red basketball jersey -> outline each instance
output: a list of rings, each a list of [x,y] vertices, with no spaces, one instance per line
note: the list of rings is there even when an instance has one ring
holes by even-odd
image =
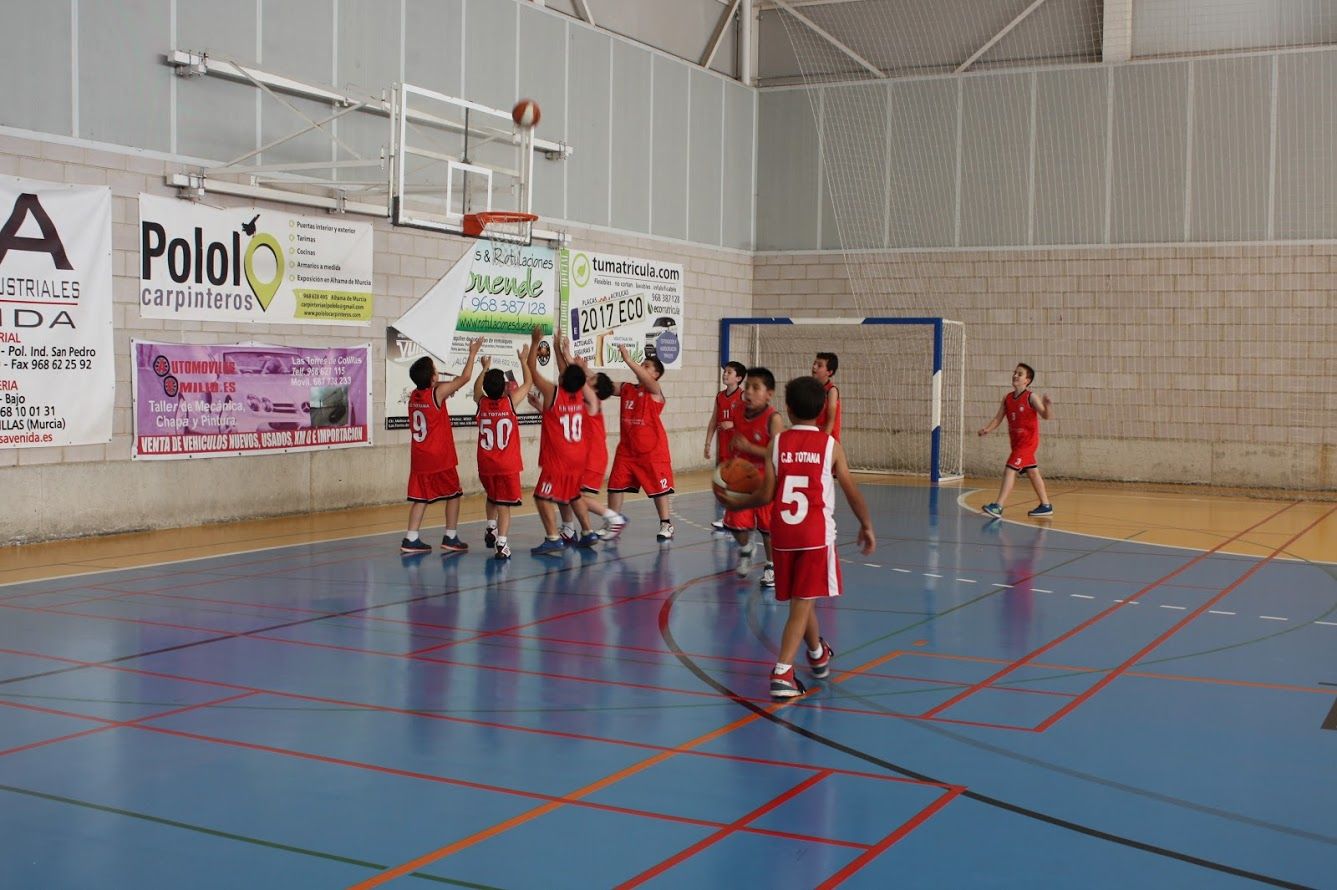
[[[606,468],[608,457],[606,426],[601,404],[598,404],[594,414],[585,416],[585,430],[584,437],[587,443],[587,466],[597,466],[601,468]]]
[[[411,436],[411,471],[415,473],[434,473],[457,467],[458,461],[449,412],[444,405],[437,406],[434,397],[434,386],[423,389],[415,389],[410,396],[408,407]]]
[[[837,401],[835,412],[835,420],[831,434],[836,440],[840,440],[841,420],[843,405],[842,401]],[[828,408],[825,401],[820,413],[813,423],[819,430],[823,428],[828,418]],[[838,399],[840,393],[833,382],[829,380],[822,386],[828,395],[832,390],[836,390]]]
[[[765,447],[771,442],[770,419],[778,411],[768,404],[757,416],[749,418],[745,408],[735,413],[734,419],[736,436],[753,445]],[[742,457],[760,469],[764,469],[764,457],[755,455],[740,450],[732,453],[732,456]]]
[[[620,390],[620,427],[621,437],[619,447],[635,457],[666,461],[670,459],[667,437],[660,417],[666,403],[655,399],[650,392],[633,383],[623,383]]]
[[[1003,401],[1007,419],[1010,442],[1013,449],[1024,448],[1037,444],[1039,439],[1039,418],[1030,402],[1031,394],[1028,388],[1019,395],[1014,391],[1006,394]]]
[[[771,519],[772,545],[775,550],[805,550],[831,546],[835,543],[833,457],[835,439],[814,426],[799,425],[781,432],[775,439],[772,454],[776,477],[776,487]]]
[[[508,394],[496,399],[484,397],[479,401],[476,418],[478,429],[477,455],[478,471],[480,475],[499,475],[519,472],[524,468],[518,433],[518,423],[511,399]]]
[[[715,419],[717,424],[729,421],[735,421],[744,409],[742,398],[742,386],[736,388],[732,394],[722,390],[717,393],[715,401]],[[718,448],[717,453],[720,460],[726,459],[732,454],[731,443],[734,433],[733,429],[717,429]]]
[[[541,467],[556,469],[579,474],[585,466],[587,454],[587,445],[584,437],[587,418],[583,392],[570,393],[557,386],[551,405],[542,413],[539,463]]]

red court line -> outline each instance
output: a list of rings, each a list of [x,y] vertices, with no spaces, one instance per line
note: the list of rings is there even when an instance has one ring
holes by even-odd
[[[965,788],[956,788],[949,790],[915,816],[879,842],[857,857],[818,886],[818,890],[825,890],[836,887],[917,828],[962,793]]]
[[[991,685],[999,679],[1032,662],[1036,658],[1109,616],[1119,611],[1165,582],[1204,560],[1220,549],[1296,506],[1300,503],[1293,502],[1216,545],[1210,550],[1202,552],[1173,571],[1146,585],[1130,596],[1084,621],[1069,630],[965,690],[923,713],[924,718],[932,718]]]
[[[1265,565],[1271,562],[1292,544],[1337,511],[1336,505],[1275,549],[1265,558],[1254,563],[1246,572],[1225,588],[1202,604],[1115,668],[1084,692],[1036,726],[1037,732],[1043,732],[1084,703],[1136,663],[1237,588]]]
[[[809,777],[802,782],[753,810],[711,835],[697,842],[665,860],[617,886],[617,890],[630,890],[645,883],[722,840],[732,835],[756,819],[795,797],[826,778],[830,773],[822,772]]]
[[[4,706],[93,721],[104,725],[89,729],[27,744],[0,751],[0,757],[117,728],[136,727],[145,721],[154,720],[214,706],[253,696],[255,692],[247,691],[218,699],[147,715],[128,721],[116,721],[94,716],[62,711],[0,699],[0,706]]]
[[[112,622],[164,627],[213,634],[226,639],[245,639],[276,644],[412,661],[544,679],[681,695],[725,701],[732,698],[715,692],[549,672],[372,649],[273,636],[253,630],[243,631],[174,624],[149,620],[63,611],[54,607],[34,607],[0,603],[1,608]],[[1031,727],[949,718],[929,718],[923,715],[883,710],[872,710],[825,703],[822,710],[834,713],[845,713],[894,719],[929,720],[956,725],[1024,732],[1036,731]],[[475,638],[463,639],[456,642],[491,639],[505,631],[484,632]],[[649,594],[602,604],[598,608],[619,605]],[[530,623],[535,624],[570,616],[575,613],[564,613]],[[770,703],[770,698],[755,697],[746,699],[754,703]],[[996,687],[1000,691],[1035,692],[1011,687]]]
[[[540,736],[598,743],[658,752],[672,752],[675,748],[651,743],[461,717],[425,711],[277,690],[116,665],[101,664],[58,656],[0,648],[0,653],[51,660],[96,669],[171,680],[301,701],[405,716]],[[956,787],[947,784],[839,768],[731,754],[692,750],[680,752],[692,756],[741,763],[815,771],[825,771],[840,775],[940,788]],[[51,713],[64,716],[65,712],[44,709]]]

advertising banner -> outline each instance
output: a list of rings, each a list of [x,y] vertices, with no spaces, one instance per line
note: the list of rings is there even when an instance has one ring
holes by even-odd
[[[627,346],[636,362],[656,356],[668,370],[682,367],[683,307],[683,267],[679,264],[565,249],[561,253],[560,281],[562,322],[572,341],[574,354],[589,361],[592,368],[622,367],[619,346]]]
[[[134,358],[134,459],[181,459],[315,450],[371,444],[369,419],[371,346],[320,348],[250,344],[207,345],[173,344],[134,340],[131,347]]]
[[[336,216],[306,217],[255,207],[213,208],[180,199],[140,194],[140,312],[142,317],[248,323],[367,325],[372,317],[373,226]]]
[[[0,447],[40,447],[105,443],[111,440],[114,393],[111,197],[109,188],[54,184],[0,176],[0,336]]]
[[[414,389],[407,372],[414,361],[427,353],[434,357],[442,382],[463,370],[470,340],[482,336],[484,341],[479,357],[488,356],[492,364],[517,382],[523,378],[517,351],[529,342],[534,325],[539,325],[544,335],[538,347],[538,373],[555,380],[552,337],[556,305],[556,251],[546,247],[513,245],[480,240],[412,307],[387,330],[385,407],[387,429],[406,429],[408,394]],[[472,386],[465,386],[446,404],[455,426],[472,425],[475,408]],[[520,423],[537,423],[538,417],[527,412],[520,415]],[[481,371],[481,364],[474,368],[475,378]]]

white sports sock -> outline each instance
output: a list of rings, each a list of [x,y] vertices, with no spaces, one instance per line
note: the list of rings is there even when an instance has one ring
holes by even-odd
[[[444,533],[446,537],[453,538],[457,536],[457,529],[446,529]]]
[[[815,650],[810,650],[808,653],[810,658],[815,659],[819,658],[823,653],[823,648],[819,648]]]
[[[418,541],[420,536],[418,531],[415,530],[406,532],[405,539],[411,542],[415,542]]]
[[[773,674],[779,675],[785,673],[791,669],[793,665],[789,664],[777,663],[773,669]]]
[[[498,546],[505,545],[509,542],[507,536],[498,536],[496,540]]]
[[[487,520],[487,529],[491,530],[495,530],[498,526],[498,522],[495,520]]]

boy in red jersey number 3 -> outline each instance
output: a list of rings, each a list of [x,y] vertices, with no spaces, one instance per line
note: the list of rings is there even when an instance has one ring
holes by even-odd
[[[786,408],[793,426],[776,436],[765,462],[763,485],[750,496],[726,491],[722,496],[730,509],[746,509],[774,501],[772,508],[771,539],[774,556],[777,600],[789,602],[789,616],[781,637],[779,659],[769,677],[771,697],[783,700],[804,694],[804,685],[796,678],[793,662],[803,641],[812,677],[826,679],[833,650],[821,636],[815,605],[818,600],[841,595],[841,572],[837,557],[833,482],[838,482],[860,525],[857,541],[863,554],[871,554],[877,543],[866,504],[851,475],[842,445],[815,425],[827,395],[821,383],[811,376],[790,380],[785,389]]]
[[[1047,394],[1038,399],[1029,389],[1036,374],[1030,365],[1021,362],[1014,370],[1012,377],[1013,391],[1005,395],[996,414],[987,425],[977,432],[982,437],[995,430],[1006,416],[1011,448],[997,500],[984,506],[983,511],[992,517],[999,517],[1019,475],[1026,475],[1030,480],[1040,504],[1027,513],[1033,517],[1048,517],[1054,514],[1036,458],[1039,442],[1039,419],[1049,420],[1052,416],[1052,401]]]

